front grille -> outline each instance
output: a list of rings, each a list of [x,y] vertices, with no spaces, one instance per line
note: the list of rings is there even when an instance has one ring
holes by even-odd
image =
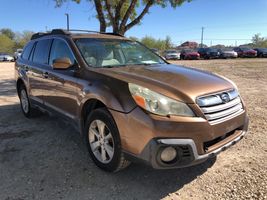
[[[201,109],[205,116],[208,121],[212,124],[217,124],[235,117],[244,112],[243,106],[241,100],[237,91],[235,90],[230,90],[232,91],[228,91],[215,94],[198,98],[197,103]]]
[[[236,130],[232,130],[234,131],[229,132],[226,134],[222,136],[216,138],[210,141],[204,142],[203,147],[206,152],[208,152],[211,147],[212,149],[212,146],[217,144],[218,143],[222,141],[228,137],[234,134]]]

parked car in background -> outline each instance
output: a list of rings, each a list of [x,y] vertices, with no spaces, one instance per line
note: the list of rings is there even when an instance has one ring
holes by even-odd
[[[180,53],[178,51],[174,50],[166,50],[165,52],[164,50],[163,57],[167,60],[176,60],[180,59]]]
[[[267,48],[256,48],[254,49],[257,53],[257,57],[267,57]]]
[[[199,55],[200,53],[200,58],[209,59],[215,58],[219,58],[220,54],[218,50],[219,49],[213,48],[199,48],[198,51]]]
[[[236,53],[237,51],[238,57],[257,57],[257,51],[254,50],[250,48],[246,47],[236,47],[233,49]]]
[[[198,59],[200,58],[200,54],[195,50],[191,49],[185,49],[181,51],[180,58],[182,60],[187,60],[187,59],[189,60]]]
[[[17,58],[20,57],[23,51],[23,49],[17,49],[15,53],[14,52],[14,56],[15,60],[19,59]]]
[[[220,55],[218,56],[221,58],[226,58],[224,59],[231,58],[237,58],[238,56],[237,52],[236,52],[231,48],[223,48],[225,49],[220,49],[218,50]]]
[[[157,54],[160,55],[160,51],[159,50],[155,48],[151,48],[152,51]]]
[[[0,53],[0,61],[4,62],[3,61],[13,62],[14,61],[14,57],[13,57],[7,53]]]

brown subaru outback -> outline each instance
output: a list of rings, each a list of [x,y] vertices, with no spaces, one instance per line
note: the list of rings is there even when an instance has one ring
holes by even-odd
[[[236,85],[229,80],[218,75],[192,68],[170,64],[141,44],[121,36],[112,34],[91,32],[85,33],[77,33],[57,29],[47,33],[38,33],[33,35],[32,39],[25,47],[21,57],[17,60],[15,69],[17,89],[21,104],[22,111],[26,117],[32,117],[37,109],[54,113],[75,123],[88,147],[89,153],[97,166],[108,171],[117,171],[125,167],[133,160],[141,160],[149,164],[154,168],[161,169],[185,167],[200,163],[228,148],[243,138],[246,133],[248,125],[248,119],[244,103],[239,94]]]

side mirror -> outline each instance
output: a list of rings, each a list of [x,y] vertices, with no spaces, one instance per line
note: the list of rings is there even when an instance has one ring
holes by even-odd
[[[53,69],[67,69],[72,66],[72,63],[70,59],[66,57],[62,57],[64,58],[58,58],[53,60],[53,65],[52,63]]]

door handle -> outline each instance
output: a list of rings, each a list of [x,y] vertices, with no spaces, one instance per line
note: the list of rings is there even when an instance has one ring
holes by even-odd
[[[48,77],[49,79],[49,73],[47,72],[43,72],[43,77],[47,79]]]
[[[29,70],[29,67],[28,66],[24,66],[25,73],[26,72],[30,71]]]

